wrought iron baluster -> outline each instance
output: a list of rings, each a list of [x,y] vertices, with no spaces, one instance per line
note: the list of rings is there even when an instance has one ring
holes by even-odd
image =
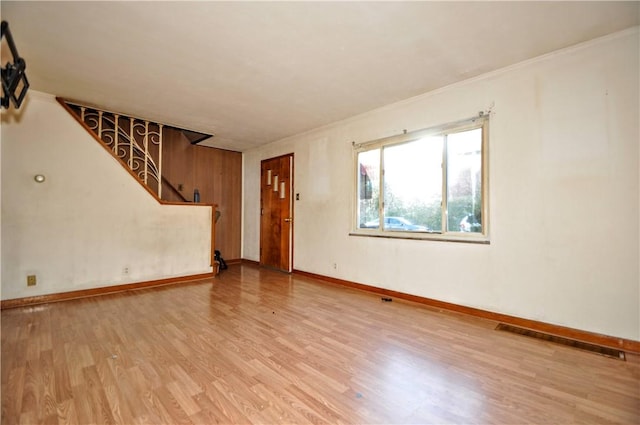
[[[114,150],[113,150],[116,156],[118,156],[118,146],[119,126],[119,115],[115,113],[114,120]]]
[[[125,161],[129,169],[137,175],[140,180],[150,187],[149,177],[156,179],[158,197],[162,197],[162,168],[163,124],[140,120],[133,117],[102,111],[78,105],[76,111],[84,123],[98,136],[99,140],[112,150],[115,156]],[[125,122],[120,127],[120,118],[129,120],[128,130]],[[151,149],[154,145],[158,145],[158,151],[155,157]],[[153,130],[157,127],[157,131]]]
[[[162,146],[163,138],[163,124],[159,124],[159,131],[158,129],[159,137],[159,149],[158,172],[158,197],[161,198],[162,196],[162,152],[163,144]]]
[[[133,169],[133,143],[134,131],[133,133],[134,125],[134,119],[130,117],[129,119],[130,121],[129,145],[129,157],[128,161],[129,167],[132,171]]]
[[[149,152],[148,141],[149,133],[148,128],[149,122],[145,120],[145,132],[143,140],[144,148],[144,183],[148,185],[148,160]]]
[[[102,125],[103,113],[102,111],[98,111],[98,137],[101,141],[102,139]]]

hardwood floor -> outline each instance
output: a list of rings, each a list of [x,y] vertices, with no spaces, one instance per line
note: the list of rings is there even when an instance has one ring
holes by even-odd
[[[613,423],[636,424],[640,422],[640,358],[631,354],[623,361],[551,343],[493,330],[497,323],[401,301],[383,302],[378,295],[324,283],[309,277],[284,274],[247,265],[233,265],[214,280],[2,311],[1,355],[2,424],[119,423],[123,424],[304,423],[388,423],[526,424]]]

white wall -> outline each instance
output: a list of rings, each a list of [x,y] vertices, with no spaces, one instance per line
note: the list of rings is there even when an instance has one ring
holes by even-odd
[[[50,96],[31,90],[20,111],[11,110],[2,112],[1,166],[2,206],[1,223],[2,251],[1,296],[2,300],[211,272],[210,262],[211,208],[207,206],[162,206],[150,195]],[[26,275],[36,274],[38,284],[34,287],[26,287]],[[46,181],[40,184],[33,181],[36,174],[46,175]]]
[[[640,340],[639,241],[639,83],[639,42],[638,27],[392,105],[245,153],[243,258],[259,261],[259,160],[291,152],[295,153],[295,190],[302,198],[295,203],[294,269],[301,270],[459,304],[619,337]],[[354,167],[351,144],[467,118],[494,105],[490,125],[490,245],[427,241],[401,240],[348,236],[352,226]]]

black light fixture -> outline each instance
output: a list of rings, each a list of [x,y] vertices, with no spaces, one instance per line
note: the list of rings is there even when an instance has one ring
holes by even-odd
[[[13,63],[9,62],[1,69],[2,91],[1,108],[9,108],[11,100],[15,108],[19,108],[25,98],[29,84],[25,73],[26,65],[25,61],[19,55],[12,36],[7,21],[1,21],[1,39],[6,40],[12,55]]]

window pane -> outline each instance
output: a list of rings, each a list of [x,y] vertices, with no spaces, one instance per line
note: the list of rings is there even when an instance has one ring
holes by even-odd
[[[379,194],[380,180],[380,149],[375,149],[369,151],[358,153],[358,222],[360,228],[379,228],[379,202],[380,198]]]
[[[442,171],[441,167],[442,159],[443,136],[436,136],[423,138],[416,141],[384,148],[384,200],[385,230],[402,231],[441,231]]]
[[[456,231],[482,233],[482,227],[482,142],[482,128],[450,134],[447,137],[447,203],[448,231]]]

